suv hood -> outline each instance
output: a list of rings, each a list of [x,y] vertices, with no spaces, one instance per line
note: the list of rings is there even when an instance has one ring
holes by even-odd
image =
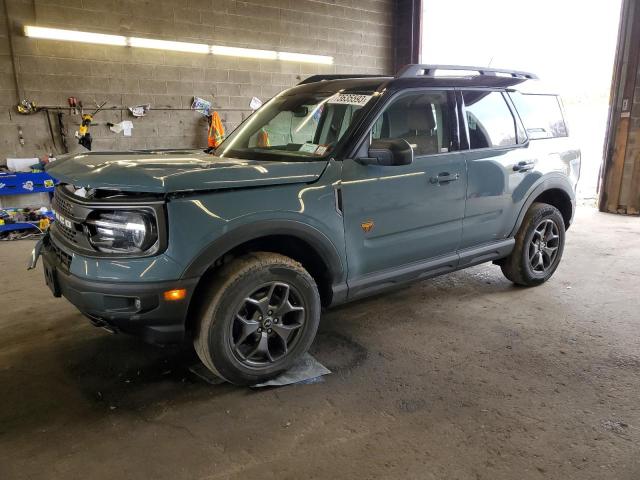
[[[49,164],[46,170],[50,175],[60,181],[78,186],[144,193],[171,193],[188,191],[207,190],[312,182],[319,178],[328,161],[309,161],[293,162],[245,160],[216,157],[197,150],[193,151],[103,152],[66,155]]]

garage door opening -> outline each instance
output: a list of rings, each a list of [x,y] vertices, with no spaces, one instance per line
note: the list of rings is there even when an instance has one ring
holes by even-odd
[[[582,150],[582,164],[581,179],[578,186],[578,199],[585,203],[595,205],[610,99],[611,83],[619,23],[621,0],[602,0],[586,3],[579,0],[541,0],[533,4],[524,1],[492,0],[477,2],[470,0],[423,0],[422,63],[435,64],[455,64],[507,68],[534,72],[562,96],[571,133]]]

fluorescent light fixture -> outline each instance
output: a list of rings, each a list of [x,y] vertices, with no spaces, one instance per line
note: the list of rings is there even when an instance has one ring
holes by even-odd
[[[278,52],[278,59],[288,61],[292,61],[309,63],[328,64],[328,65],[333,64],[333,57],[329,56],[317,55],[306,54],[286,52]]]
[[[245,48],[211,45],[211,52],[215,55],[235,56],[240,57],[264,59],[272,59],[274,60],[278,58],[278,52],[270,50],[266,50]]]
[[[129,45],[133,47],[157,49],[194,53],[209,54],[209,46],[205,44],[160,40],[134,37],[130,37],[128,40]]]
[[[30,26],[24,26],[24,32],[27,37],[68,41],[72,41],[88,43],[112,45],[127,46],[127,41],[126,37],[117,35],[110,35],[72,30],[68,30]]]
[[[204,54],[208,54],[272,60],[278,60],[331,65],[334,60],[331,56],[317,55],[257,49],[172,41],[135,37],[129,37],[71,30],[32,26],[24,26],[24,32],[26,37],[109,45],[126,46]]]

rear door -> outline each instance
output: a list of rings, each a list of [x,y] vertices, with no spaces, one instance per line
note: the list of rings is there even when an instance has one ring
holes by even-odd
[[[462,148],[467,165],[468,181],[466,196],[466,205],[460,249],[470,248],[507,238],[510,233],[529,187],[541,176],[536,170],[536,157],[528,146],[528,141],[521,122],[506,92],[498,90],[476,89],[466,89],[459,92],[462,123]]]
[[[392,98],[372,126],[367,140],[361,149],[359,156],[366,156],[370,139],[403,138],[415,149],[413,164],[401,166],[385,166],[363,165],[355,159],[345,159],[343,167],[342,190],[345,231],[351,293],[355,292],[359,285],[370,282],[372,274],[389,275],[405,266],[419,264],[429,259],[449,257],[451,266],[457,264],[456,252],[460,243],[467,179],[464,159],[458,151],[458,126],[454,90],[417,89],[404,92]]]

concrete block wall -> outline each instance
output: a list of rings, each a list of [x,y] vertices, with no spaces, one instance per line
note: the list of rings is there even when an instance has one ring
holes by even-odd
[[[249,112],[249,101],[254,95],[264,101],[307,76],[318,73],[390,73],[393,67],[393,17],[395,0],[113,0],[5,0],[9,13],[8,29],[4,8],[0,10],[0,162],[11,156],[39,156],[46,153],[57,154],[61,149],[57,133],[57,119],[51,115],[55,139],[54,145],[44,112],[28,116],[17,115],[15,108],[18,98],[13,74],[14,60],[23,97],[40,105],[66,105],[68,96],[76,96],[88,110],[105,100],[108,106],[151,104],[152,109],[144,118],[134,119],[125,111],[103,111],[96,116],[91,131],[94,138],[94,150],[120,150],[145,148],[206,147],[206,119],[195,112],[182,110],[157,110],[152,108],[185,109],[190,107],[194,95],[210,100],[219,109],[239,109],[220,113],[227,129],[233,129]],[[260,60],[25,38],[21,30],[24,24],[130,36],[327,55],[334,56],[335,64],[330,66],[271,60]],[[73,136],[80,119],[64,110],[64,119],[71,151],[83,151]],[[131,138],[110,132],[105,123],[131,119],[135,127]],[[13,35],[14,59],[9,48],[9,27]],[[23,132],[25,146],[19,144],[18,128]]]

